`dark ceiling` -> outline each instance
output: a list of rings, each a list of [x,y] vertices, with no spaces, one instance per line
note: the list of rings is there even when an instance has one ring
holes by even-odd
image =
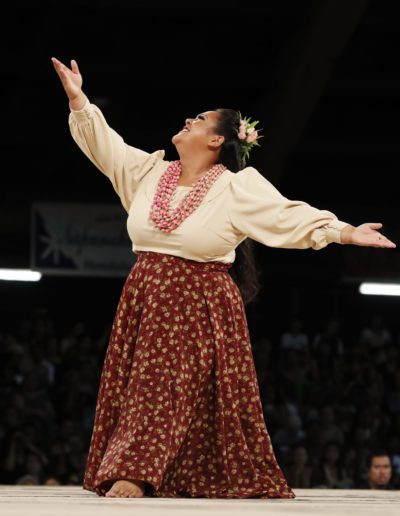
[[[395,2],[355,0],[298,1],[288,0],[232,2],[224,1],[181,2],[63,1],[55,2],[13,2],[5,27],[1,69],[3,130],[1,145],[3,164],[0,266],[29,266],[29,210],[31,201],[116,201],[116,196],[109,182],[87,160],[72,141],[67,125],[68,107],[66,98],[49,59],[54,56],[67,63],[72,57],[77,60],[84,78],[84,89],[91,100],[102,108],[109,123],[131,144],[149,151],[164,147],[170,159],[176,156],[169,140],[185,118],[200,111],[220,106],[240,109],[243,114],[260,119],[265,138],[263,147],[254,151],[251,163],[287,197],[305,200],[316,207],[332,210],[341,219],[356,225],[364,222],[383,221],[385,234],[400,243],[396,188],[400,154],[398,123],[400,112],[399,36],[400,22]],[[308,269],[343,264],[342,246],[330,246],[322,253],[262,249],[258,252],[285,267],[293,268],[293,260]],[[398,250],[378,250],[390,259],[395,271],[393,256]],[[352,257],[363,257],[362,250],[354,250]]]

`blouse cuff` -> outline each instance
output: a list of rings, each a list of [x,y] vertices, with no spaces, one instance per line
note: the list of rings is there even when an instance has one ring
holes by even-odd
[[[349,223],[338,220],[333,220],[328,224],[326,234],[326,239],[328,243],[337,243],[342,244],[340,236],[342,229],[348,225],[349,225]]]
[[[71,114],[76,121],[79,122],[84,122],[93,118],[94,117],[94,113],[93,106],[89,101],[87,97],[86,98],[85,103],[81,109],[79,110],[75,110],[71,108],[70,109]]]

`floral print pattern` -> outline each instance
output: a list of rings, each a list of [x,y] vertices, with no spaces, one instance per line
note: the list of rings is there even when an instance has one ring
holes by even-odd
[[[199,262],[161,253],[143,251],[137,253],[138,257],[124,285],[115,316],[101,376],[92,437],[85,471],[84,488],[103,496],[117,479],[137,479],[146,482],[146,496],[172,497],[247,498],[291,498],[295,497],[276,461],[263,415],[245,312],[239,289],[229,273],[230,264],[219,262]]]

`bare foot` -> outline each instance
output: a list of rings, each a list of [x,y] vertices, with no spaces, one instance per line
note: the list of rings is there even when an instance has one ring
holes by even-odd
[[[139,480],[119,480],[114,483],[112,487],[104,496],[111,497],[143,497],[145,488],[144,482]]]

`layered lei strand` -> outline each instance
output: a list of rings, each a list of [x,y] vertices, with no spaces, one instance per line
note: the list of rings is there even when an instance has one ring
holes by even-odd
[[[156,192],[150,210],[150,218],[158,229],[166,233],[170,232],[176,228],[198,207],[212,185],[220,175],[226,168],[224,165],[220,164],[215,165],[197,180],[190,191],[185,195],[177,207],[172,211],[170,207],[170,201],[176,189],[179,178],[181,174],[181,160],[177,160],[170,163],[170,164],[159,180]]]

